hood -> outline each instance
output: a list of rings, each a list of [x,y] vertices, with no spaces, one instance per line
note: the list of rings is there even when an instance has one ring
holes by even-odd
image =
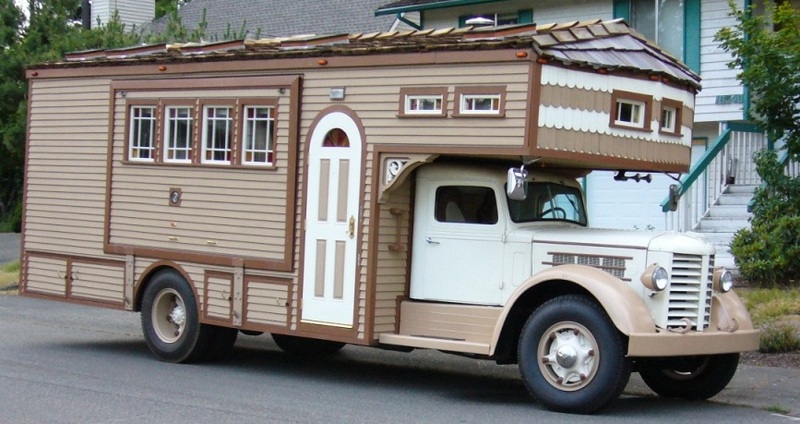
[[[645,249],[658,252],[668,252],[697,255],[714,254],[714,247],[697,234],[687,233],[642,231],[632,230],[598,229],[569,226],[549,226],[543,227],[527,228],[516,230],[512,233],[513,236],[522,237],[536,243],[583,245],[596,245],[605,247],[639,249]]]

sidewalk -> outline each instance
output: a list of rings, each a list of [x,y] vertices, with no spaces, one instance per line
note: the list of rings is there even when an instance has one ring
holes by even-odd
[[[750,407],[774,412],[795,417],[800,417],[800,369],[789,369],[740,365],[734,378],[722,392],[714,397],[710,401],[734,405]],[[627,394],[635,395],[656,396],[653,392],[646,386],[637,373],[633,373],[625,392]]]
[[[20,256],[20,234],[16,233],[0,233],[0,265],[18,260]]]

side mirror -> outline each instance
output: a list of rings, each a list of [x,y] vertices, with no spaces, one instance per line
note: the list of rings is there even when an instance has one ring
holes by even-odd
[[[527,196],[527,180],[528,174],[524,167],[518,168],[520,169],[512,168],[508,170],[506,190],[508,198],[514,200],[525,200]]]
[[[667,206],[671,212],[675,212],[678,208],[678,202],[680,198],[678,185],[671,184],[669,188],[668,201]]]

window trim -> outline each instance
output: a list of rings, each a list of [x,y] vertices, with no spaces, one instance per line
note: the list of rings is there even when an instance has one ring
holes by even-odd
[[[448,87],[405,87],[400,89],[398,112],[397,117],[400,118],[443,118],[447,117],[448,107]],[[430,97],[440,96],[442,101],[441,110],[427,111],[413,111],[408,109],[408,101],[411,96]]]
[[[682,136],[682,114],[683,104],[679,101],[667,98],[662,98],[661,103],[661,110],[659,114],[659,133],[665,135],[678,136]],[[669,108],[674,109],[674,126],[672,130],[665,129],[662,121],[665,108]]]
[[[237,125],[237,101],[232,99],[214,98],[212,99],[200,99],[197,110],[199,115],[195,125],[201,127],[196,135],[199,145],[199,163],[206,165],[231,165],[236,163],[235,157],[236,147],[236,133],[237,127],[241,130],[241,126]],[[230,115],[227,119],[230,123],[228,144],[227,148],[228,154],[228,160],[219,160],[207,159],[206,156],[210,149],[207,143],[208,139],[208,121],[207,110],[210,108],[225,108],[229,109]]]
[[[613,90],[611,98],[611,110],[609,116],[609,127],[635,131],[652,132],[651,127],[653,103],[653,97],[648,95],[618,90]],[[635,125],[630,125],[618,120],[618,102],[625,101],[632,103],[638,103],[644,106],[643,121],[641,126]]]
[[[159,151],[160,145],[159,139],[160,133],[160,106],[157,101],[149,101],[147,100],[141,101],[134,100],[127,102],[126,107],[125,132],[124,131],[125,141],[125,160],[137,163],[156,163],[160,157]],[[151,148],[152,154],[150,159],[134,158],[132,154],[133,147],[133,137],[134,119],[132,114],[134,108],[145,108],[149,107],[153,109],[153,121],[152,144]]]
[[[454,110],[451,117],[458,118],[505,118],[506,106],[507,91],[506,86],[456,86],[454,96]],[[465,96],[482,96],[480,95],[493,96],[498,96],[498,110],[485,111],[475,110],[462,110],[463,101]]]
[[[190,100],[170,99],[169,101],[165,101],[160,108],[163,131],[161,135],[163,139],[162,146],[162,163],[174,165],[177,164],[189,164],[198,163],[197,128],[197,121],[198,109],[196,100]],[[169,159],[169,143],[167,138],[169,133],[170,126],[168,116],[168,110],[171,108],[186,108],[191,110],[191,124],[192,134],[189,141],[190,145],[188,150],[190,158],[186,160]]]
[[[234,136],[238,144],[236,152],[237,159],[235,165],[263,169],[273,169],[277,168],[278,154],[278,124],[280,120],[278,99],[264,98],[240,98],[238,110],[241,118],[237,121],[237,123],[239,133]],[[252,162],[244,162],[245,152],[245,127],[247,117],[245,111],[247,107],[271,107],[273,110],[272,129],[273,128],[271,144],[272,160],[264,163]]]

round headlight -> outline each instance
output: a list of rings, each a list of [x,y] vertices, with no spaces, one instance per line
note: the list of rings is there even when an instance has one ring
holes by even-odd
[[[713,281],[715,290],[720,292],[725,293],[729,291],[733,288],[734,282],[733,274],[725,268],[718,268],[714,273],[714,277]]]
[[[669,285],[669,275],[666,269],[656,264],[651,264],[644,272],[641,277],[641,280],[644,286],[653,291],[663,291]]]
[[[654,288],[658,291],[662,291],[667,287],[669,280],[669,276],[667,271],[665,268],[658,266],[653,272],[652,276]]]

